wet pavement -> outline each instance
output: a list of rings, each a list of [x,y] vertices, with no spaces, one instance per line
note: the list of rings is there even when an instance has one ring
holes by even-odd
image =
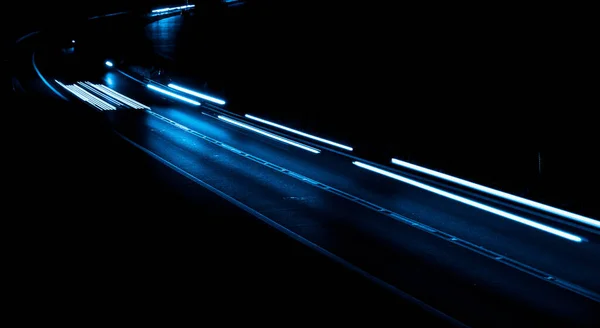
[[[95,114],[103,122],[138,145],[200,180],[267,216],[271,220],[335,253],[355,265],[464,322],[474,325],[500,325],[524,323],[516,320],[517,314],[532,323],[546,320],[583,325],[597,322],[597,303],[466,248],[405,224],[369,208],[240,156],[142,111],[119,111],[108,116]],[[151,107],[152,112],[175,121],[201,134],[265,161],[381,206],[442,232],[451,234],[461,239],[594,290],[599,289],[594,278],[599,268],[593,263],[598,247],[598,235],[577,231],[586,237],[586,243],[576,244],[475,209],[470,208],[386,178],[374,176],[357,168],[344,158],[327,152],[316,155],[294,149],[241,130],[214,118],[209,110],[189,107],[153,94],[144,87],[114,71],[106,75],[98,68],[98,74],[90,74],[88,79],[107,84],[112,83],[110,87]],[[52,68],[46,64],[53,61],[53,56],[40,56],[48,75],[62,79],[62,74],[72,75],[76,80],[89,73]],[[498,316],[502,311],[516,316]],[[236,224],[231,224],[229,229],[239,230]]]

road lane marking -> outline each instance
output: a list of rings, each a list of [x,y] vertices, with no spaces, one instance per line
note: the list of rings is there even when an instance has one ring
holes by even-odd
[[[340,190],[326,185],[297,173],[266,161],[225,144],[215,139],[202,134],[187,127],[184,131],[238,155],[249,159],[259,164],[287,175],[296,179],[337,195],[389,217],[395,220],[467,249],[475,252],[495,261],[502,263],[523,272],[585,297],[594,301],[600,303],[600,294],[562,279],[556,278],[555,276],[495,252],[456,237],[452,235],[416,221]],[[146,110],[147,113],[177,128],[179,123],[152,111]]]

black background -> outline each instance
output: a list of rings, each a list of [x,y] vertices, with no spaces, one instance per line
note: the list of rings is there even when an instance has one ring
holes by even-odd
[[[246,14],[236,16],[214,1],[196,1],[201,19],[193,36],[198,42],[180,41],[182,62],[201,62],[200,67],[185,66],[186,70],[205,80],[218,91],[225,90],[232,107],[253,108],[247,104],[260,104],[260,110],[274,119],[295,123],[299,128],[354,145],[357,154],[383,162],[396,157],[528,197],[583,213],[594,212],[589,190],[598,180],[596,156],[597,143],[592,83],[593,43],[585,8],[554,7],[550,4],[508,5],[387,4],[369,1],[348,3],[248,1]],[[86,17],[125,10],[145,11],[162,6],[181,5],[180,1],[119,1],[83,2],[77,7],[70,1],[38,2],[23,5],[14,3],[8,5],[13,20],[3,20],[4,41],[9,43],[23,34],[47,26],[68,30]]]

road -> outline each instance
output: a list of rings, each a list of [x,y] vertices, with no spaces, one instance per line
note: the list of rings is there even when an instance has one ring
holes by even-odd
[[[360,169],[346,157],[329,151],[314,154],[244,130],[216,118],[216,113],[208,108],[191,106],[150,91],[143,85],[114,70],[103,76],[77,77],[99,83],[110,84],[111,88],[150,107],[152,111],[126,110],[100,113],[125,139],[165,163],[251,208],[275,223],[333,253],[356,266],[466,324],[476,326],[500,326],[551,321],[555,324],[584,326],[598,324],[598,303],[582,294],[600,292],[598,257],[600,242],[597,234],[567,225],[554,225],[584,238],[584,242],[576,243],[406,184]],[[47,55],[38,61],[40,71],[48,71],[47,80],[67,78],[47,66],[55,60]],[[544,279],[535,269],[581,287],[586,290],[581,293]],[[522,211],[521,214],[548,223],[545,219]],[[75,70],[62,66],[64,72]]]
[[[328,257],[308,245],[281,232],[135,148],[107,128],[102,119],[77,103],[66,103],[59,98],[46,97],[43,82],[34,80],[35,72],[31,66],[32,79],[22,81],[29,90],[38,89],[43,93],[7,93],[6,98],[16,107],[4,114],[5,121],[15,123],[3,130],[6,140],[13,140],[5,145],[5,169],[12,174],[3,186],[11,192],[4,209],[12,213],[8,224],[6,274],[11,286],[5,290],[5,296],[12,301],[8,311],[24,320],[65,321],[129,321],[168,324],[222,320],[232,312],[248,321],[280,325],[280,316],[265,316],[266,309],[284,316],[304,315],[297,320],[333,320],[337,323],[387,322],[401,314],[404,319],[439,326],[447,326],[448,322],[419,305],[403,298]]]

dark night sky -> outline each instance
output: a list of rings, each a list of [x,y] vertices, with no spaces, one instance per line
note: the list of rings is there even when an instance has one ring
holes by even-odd
[[[10,2],[3,7],[3,13],[11,13],[11,19],[2,19],[2,38],[3,42],[10,42],[11,39],[15,39],[29,32],[34,31],[41,27],[53,25],[68,24],[73,20],[84,17],[88,17],[96,15],[137,9],[142,10],[147,10],[151,8],[183,3],[185,0],[127,0],[123,1],[113,0],[91,1],[79,1],[57,0],[51,1],[36,0],[24,2],[18,1]],[[80,6],[73,6],[79,2]],[[190,1],[191,4],[196,1]]]
[[[540,108],[539,102],[551,96],[564,104],[572,112],[587,108],[581,96],[591,87],[583,79],[587,70],[590,42],[586,42],[585,21],[570,14],[563,7],[554,10],[547,5],[528,8],[524,6],[465,6],[404,3],[394,6],[372,1],[364,2],[332,3],[309,1],[248,1],[264,6],[264,12],[281,19],[259,20],[257,30],[263,34],[280,34],[283,25],[290,37],[277,43],[302,44],[302,38],[312,45],[317,39],[317,47],[310,48],[314,57],[331,59],[330,71],[343,73],[346,62],[369,58],[370,66],[354,66],[352,74],[383,72],[389,75],[407,74],[391,68],[398,66],[398,58],[413,58],[414,61],[403,62],[401,66],[416,71],[419,67],[416,63],[425,63],[423,74],[413,74],[420,79],[427,79],[427,72],[445,73],[440,75],[453,77],[462,75],[464,80],[475,81],[482,77],[499,76],[493,83],[511,82],[503,86],[517,87],[528,95],[532,107]],[[23,7],[22,2],[14,2],[7,6],[14,19],[3,21],[3,41],[11,40],[44,26],[70,26],[77,15],[84,17],[138,8],[142,10],[165,6],[182,4],[184,0],[122,0],[80,1],[81,7],[73,8],[73,1],[62,0],[50,1],[34,0]],[[539,116],[522,117],[523,121],[530,122],[546,119],[564,122],[564,115],[550,115],[542,110]],[[439,80],[440,85],[457,85],[457,80]],[[200,4],[218,2],[221,0],[197,0],[189,2]],[[393,90],[377,90],[377,94],[392,93]],[[448,92],[446,97],[455,97],[457,92]],[[505,104],[509,105],[517,100],[506,99]],[[488,88],[486,92],[496,92],[498,88]],[[512,106],[501,106],[504,110]],[[461,90],[472,90],[466,87]]]

